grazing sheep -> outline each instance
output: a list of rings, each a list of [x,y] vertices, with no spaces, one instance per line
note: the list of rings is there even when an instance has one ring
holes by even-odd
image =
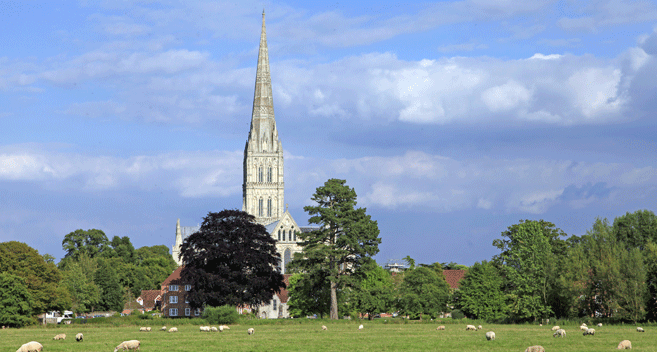
[[[211,330],[209,326],[201,326],[200,329],[201,332],[210,332]]]
[[[140,327],[139,331],[142,332],[149,332],[151,331],[151,327]]]
[[[557,329],[553,335],[553,337],[565,337],[566,335],[566,331],[563,329]]]
[[[217,332],[218,330],[218,328],[213,326],[213,327],[210,328],[212,332]]]
[[[164,331],[168,330],[167,329],[166,326],[164,326],[159,330]]]
[[[35,341],[31,341],[22,345],[16,352],[41,352],[43,348],[43,347],[40,343]]]
[[[219,326],[218,328],[219,332],[223,332],[224,328],[224,326]]]
[[[550,329],[553,331],[559,330],[561,328],[558,326],[554,326]]]
[[[495,340],[495,333],[491,331],[490,331],[485,334],[487,340]]]
[[[579,327],[581,329],[579,330],[585,331],[589,328],[584,324]]]
[[[602,327],[604,325],[602,323],[598,323],[597,325],[598,327]]]
[[[479,330],[482,330],[483,329],[482,325],[480,325],[476,328]]]
[[[444,330],[447,328],[444,326],[440,326],[435,330]]]
[[[55,336],[54,335],[53,340],[65,340],[66,336],[66,334],[59,334]]]
[[[325,325],[321,325],[323,326],[321,327],[323,331],[327,330],[327,327]]]
[[[472,330],[474,331],[478,330],[476,329],[478,328],[473,325],[467,325],[466,327],[466,331]]]
[[[534,345],[536,346],[531,346],[526,349],[525,352],[545,352],[545,350],[542,346],[538,345]]]
[[[173,327],[169,329],[168,332],[178,332],[178,331],[177,327]]]
[[[76,334],[75,338],[77,342],[79,342],[83,341],[83,334],[81,333],[77,333],[79,334]]]
[[[584,331],[583,335],[585,336],[590,335],[594,335],[595,333],[595,329],[590,328],[585,331]]]
[[[120,350],[122,351],[131,350],[139,350],[140,348],[140,341],[136,340],[128,340],[130,341],[125,341],[120,344],[115,348],[114,352],[116,352]]]
[[[253,335],[254,333],[254,328],[250,328],[247,330],[248,334],[249,335]]]
[[[358,331],[363,330],[364,326],[362,324],[360,326],[359,324],[358,330],[360,330]]]
[[[630,349],[632,348],[631,343],[629,340],[624,340],[620,342],[617,348],[618,350],[625,349]]]
[[[228,330],[230,330],[230,327],[226,325],[222,325],[221,328]]]
[[[637,327],[637,332],[645,332],[643,328],[641,327]]]

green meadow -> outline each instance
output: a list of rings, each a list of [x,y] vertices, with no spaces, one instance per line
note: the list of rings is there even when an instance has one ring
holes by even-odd
[[[152,327],[152,332],[139,332],[139,326],[118,326],[97,324],[39,327],[0,330],[0,351],[15,351],[24,343],[34,340],[41,342],[46,352],[69,351],[91,352],[112,351],[121,341],[134,339],[141,340],[141,351],[356,351],[524,351],[529,345],[543,345],[547,351],[589,351],[594,352],[614,350],[621,340],[628,339],[632,342],[633,351],[657,351],[657,326],[644,326],[646,332],[638,333],[633,325],[621,325],[597,327],[595,336],[583,336],[577,325],[560,326],[568,332],[566,338],[552,338],[551,326],[525,325],[483,325],[483,329],[478,331],[465,331],[466,321],[455,324],[451,321],[424,323],[406,323],[378,319],[374,321],[335,321],[298,319],[278,321],[266,321],[256,320],[230,326],[230,330],[222,332],[199,332],[199,325],[176,325],[177,320],[156,319],[145,321],[143,325]],[[180,330],[176,333],[158,331],[163,324],[169,327],[175,326]],[[488,331],[495,331],[496,341],[487,341],[484,334]],[[51,340],[58,333],[64,333],[68,336],[62,341]],[[78,331],[84,334],[84,342],[75,342],[75,335]],[[255,328],[255,334],[250,336],[246,333],[249,327]],[[436,326],[446,325],[446,331],[437,331]],[[328,331],[321,331],[321,325],[327,325]],[[361,322],[365,328],[358,332],[358,326]]]

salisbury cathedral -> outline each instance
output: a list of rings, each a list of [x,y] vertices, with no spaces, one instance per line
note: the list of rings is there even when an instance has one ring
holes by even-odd
[[[254,216],[257,222],[265,226],[269,234],[277,240],[277,250],[281,257],[281,273],[286,274],[285,267],[293,257],[294,253],[302,251],[296,242],[298,233],[302,231],[311,231],[312,227],[299,227],[289,212],[284,201],[284,161],[282,144],[279,137],[275,119],[265,26],[265,15],[263,11],[261,36],[260,40],[250,129],[244,150],[242,210]],[[176,225],[176,234],[175,243],[172,248],[172,254],[175,261],[181,265],[179,257],[180,247],[186,237],[199,230],[200,226],[180,226],[179,219]]]

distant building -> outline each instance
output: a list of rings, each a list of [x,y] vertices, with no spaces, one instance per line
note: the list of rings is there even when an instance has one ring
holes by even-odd
[[[467,272],[467,270],[443,270],[443,274],[445,277],[445,279],[449,285],[451,289],[458,289],[460,285],[460,282],[464,277]]]

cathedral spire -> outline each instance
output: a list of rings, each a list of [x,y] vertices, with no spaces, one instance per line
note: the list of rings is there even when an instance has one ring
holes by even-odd
[[[274,118],[273,102],[269,62],[266,36],[265,17],[265,13],[263,9],[262,20],[262,25],[257,67],[252,117],[252,121],[258,118]]]

